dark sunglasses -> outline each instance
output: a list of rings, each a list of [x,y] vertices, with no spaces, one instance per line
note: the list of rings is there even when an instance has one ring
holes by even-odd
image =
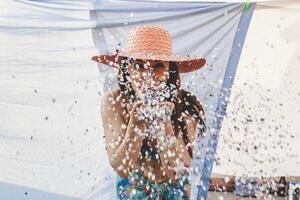
[[[141,69],[145,68],[145,64],[148,62],[143,61],[139,61],[131,60],[131,63],[135,65],[134,66],[138,69]],[[162,62],[158,61],[148,61],[151,67],[152,65],[154,69],[164,68],[164,64]]]

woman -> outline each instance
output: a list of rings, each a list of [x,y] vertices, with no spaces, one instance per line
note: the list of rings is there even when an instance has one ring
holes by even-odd
[[[106,148],[110,163],[117,174],[117,199],[189,199],[190,185],[188,178],[190,162],[193,156],[193,147],[195,138],[201,136],[196,134],[196,126],[200,126],[201,134],[205,131],[205,122],[204,110],[193,94],[181,89],[179,73],[191,72],[201,68],[205,63],[205,59],[200,59],[172,55],[171,35],[161,27],[151,25],[135,27],[129,34],[124,52],[113,54],[94,56],[93,60],[118,68],[118,88],[103,95],[101,102],[101,113],[105,136]],[[163,115],[159,114],[163,110],[165,111]],[[147,109],[152,111],[146,114]]]

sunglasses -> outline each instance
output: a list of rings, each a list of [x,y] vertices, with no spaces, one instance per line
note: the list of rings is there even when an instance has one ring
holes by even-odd
[[[165,67],[164,63],[160,61],[156,61],[150,60],[146,61],[142,60],[134,60],[132,59],[128,62],[131,64],[135,67],[135,69],[139,70],[142,69],[146,69],[150,67],[150,69],[157,71],[157,70],[164,69]]]

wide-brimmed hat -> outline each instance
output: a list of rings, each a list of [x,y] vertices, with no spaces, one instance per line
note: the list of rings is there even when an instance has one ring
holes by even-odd
[[[125,46],[125,50],[123,51],[118,50],[114,53],[110,53],[94,56],[93,55],[92,60],[114,67],[118,68],[124,59],[129,58],[147,60],[171,61],[175,62],[178,68],[180,73],[184,73],[191,72],[197,70],[201,68],[205,65],[206,61],[204,58],[200,58],[187,56],[174,55],[172,51],[172,41],[171,34],[167,31],[161,27],[156,25],[141,25],[137,26],[129,32]]]

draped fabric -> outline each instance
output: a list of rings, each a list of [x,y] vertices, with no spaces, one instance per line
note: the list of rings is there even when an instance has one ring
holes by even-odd
[[[115,175],[109,164],[104,146],[100,110],[100,101],[103,93],[116,87],[116,70],[109,67],[91,62],[90,57],[100,52],[113,51],[117,48],[122,48],[129,30],[138,24],[155,24],[163,26],[173,35],[173,54],[203,56],[207,61],[207,66],[198,71],[182,75],[181,79],[183,88],[194,93],[204,106],[207,119],[208,132],[198,143],[192,166],[194,173],[191,194],[193,199],[206,197],[208,179],[210,175],[222,120],[227,105],[239,58],[255,4],[250,2],[249,9],[245,9],[245,4],[237,1],[233,3],[225,2],[198,1],[184,2],[116,0],[106,1],[53,0],[44,1],[22,0],[6,0],[0,2],[0,153],[0,187],[1,199],[64,199],[114,199]],[[281,2],[262,1],[258,8],[282,7]]]

